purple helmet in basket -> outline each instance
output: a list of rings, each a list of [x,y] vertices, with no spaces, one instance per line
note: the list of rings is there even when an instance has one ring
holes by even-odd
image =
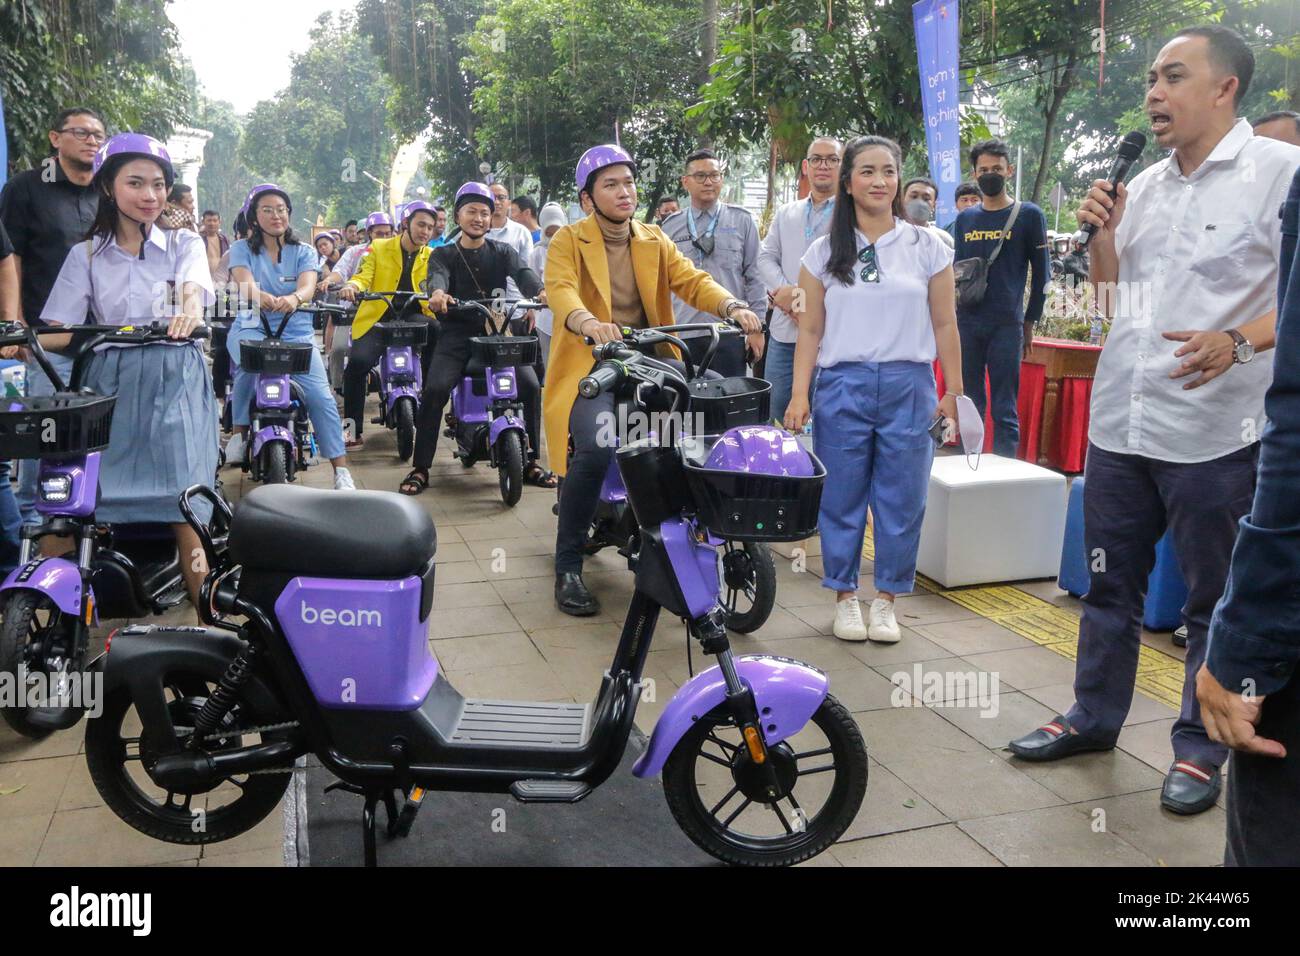
[[[454,212],[458,212],[461,207],[470,202],[480,202],[486,204],[491,211],[495,212],[495,199],[488,186],[479,182],[467,182],[460,187],[456,193],[454,205]]]
[[[166,186],[169,191],[175,182],[175,174],[169,154],[161,142],[146,134],[126,132],[118,134],[107,140],[96,152],[92,162],[92,183],[101,181],[101,171],[106,178],[122,163],[129,159],[142,158],[151,160],[158,164],[163,171]]]
[[[813,477],[815,473],[814,461],[794,436],[782,429],[767,425],[751,425],[732,428],[717,439],[702,467],[711,470],[789,477]]]
[[[601,170],[609,166],[621,164],[629,166],[635,176],[637,169],[637,165],[628,152],[617,144],[606,144],[590,148],[581,157],[575,169],[575,182],[579,193],[589,187],[592,177]]]

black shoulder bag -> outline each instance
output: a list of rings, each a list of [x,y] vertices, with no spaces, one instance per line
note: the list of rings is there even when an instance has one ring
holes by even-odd
[[[1013,204],[1011,213],[1000,238],[992,253],[987,260],[977,256],[968,258],[955,262],[953,266],[956,284],[957,305],[969,308],[979,306],[986,294],[989,271],[998,257],[1018,215],[1021,204],[1018,200]]]

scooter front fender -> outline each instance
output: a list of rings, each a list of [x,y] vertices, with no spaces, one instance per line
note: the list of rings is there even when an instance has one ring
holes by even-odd
[[[10,591],[21,590],[33,591],[44,595],[62,612],[79,618],[82,612],[82,583],[80,571],[77,565],[65,559],[49,557],[35,559],[11,572],[0,586],[0,594]],[[89,595],[93,602],[93,590]],[[94,623],[98,623],[96,612]]]
[[[491,422],[488,439],[489,446],[495,447],[499,437],[508,429],[514,428],[519,430],[522,438],[526,435],[525,425],[521,419],[509,414],[505,414],[495,418]]]
[[[250,454],[250,459],[256,459],[264,445],[271,441],[283,441],[292,450],[294,445],[291,433],[287,427],[280,425],[264,426],[258,430],[254,437]]]
[[[830,682],[825,674],[810,665],[787,658],[765,655],[740,657],[735,660],[735,668],[742,682],[751,689],[762,721],[764,740],[770,746],[797,734],[807,723],[827,695]],[[725,701],[726,685],[721,669],[716,665],[692,677],[670,700],[655,727],[646,750],[634,765],[633,772],[638,778],[657,775],[677,744],[696,722]]]

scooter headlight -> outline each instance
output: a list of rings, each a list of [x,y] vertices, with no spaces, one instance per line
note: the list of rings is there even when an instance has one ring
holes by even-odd
[[[42,500],[53,503],[61,503],[69,501],[72,484],[71,476],[61,475],[42,479],[40,490]]]
[[[404,368],[407,364],[407,357],[404,355],[398,355],[393,357],[393,364],[394,368]]]
[[[264,386],[264,391],[267,398],[272,399],[279,399],[281,396],[282,387],[278,384],[268,384]]]
[[[503,392],[508,391],[512,388],[513,384],[512,378],[508,376],[498,376],[496,382],[496,389]]]

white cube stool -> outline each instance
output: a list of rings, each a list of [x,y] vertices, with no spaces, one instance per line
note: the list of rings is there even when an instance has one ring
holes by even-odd
[[[977,471],[971,469],[963,455],[936,457],[931,468],[927,504],[920,538],[917,570],[946,587],[1054,577],[1058,573],[1067,502],[1067,482],[1063,475],[1021,460],[986,454],[980,457]]]

